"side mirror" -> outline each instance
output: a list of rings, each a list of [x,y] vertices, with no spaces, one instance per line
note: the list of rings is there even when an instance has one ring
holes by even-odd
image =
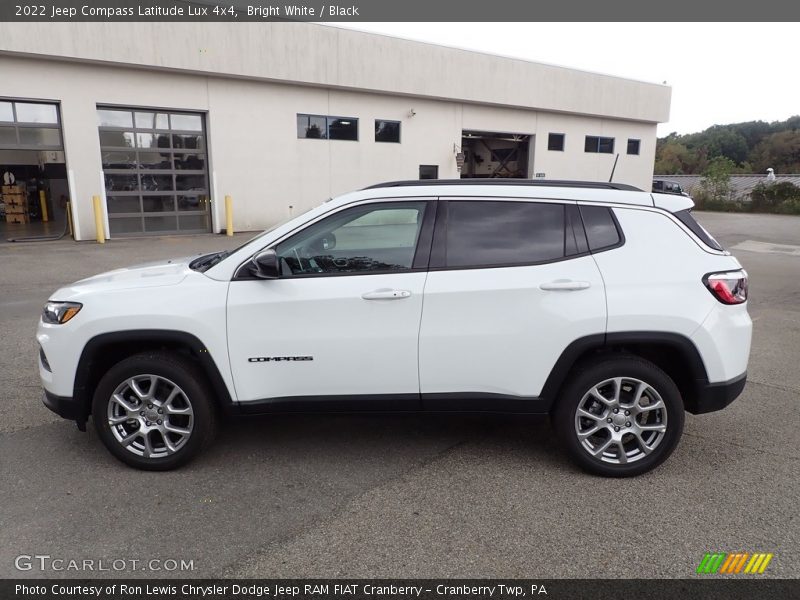
[[[254,256],[251,262],[253,266],[252,271],[254,276],[260,279],[276,279],[281,276],[279,259],[274,249],[267,249]]]

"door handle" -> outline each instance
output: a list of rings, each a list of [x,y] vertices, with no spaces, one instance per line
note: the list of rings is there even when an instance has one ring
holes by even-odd
[[[362,294],[362,298],[366,300],[390,300],[407,298],[411,296],[411,292],[407,290],[385,289],[379,289]]]
[[[573,291],[587,289],[591,286],[590,282],[584,281],[560,280],[544,283],[539,286],[541,290],[550,291]]]

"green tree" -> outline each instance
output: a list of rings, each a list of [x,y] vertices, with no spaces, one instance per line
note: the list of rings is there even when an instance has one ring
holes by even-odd
[[[674,132],[658,140],[656,150],[656,172],[663,175],[676,174],[704,173],[714,157],[725,157],[734,162],[733,172],[750,172],[763,173],[767,167],[772,167],[778,172],[800,172],[800,114],[783,121],[770,122],[754,121],[725,125],[715,125],[701,132],[681,135]]]
[[[690,166],[693,162],[688,149],[682,144],[675,140],[666,140],[657,151],[655,166],[655,174],[680,174],[691,173]]]
[[[717,207],[732,200],[732,190],[730,180],[730,176],[735,166],[734,162],[730,158],[720,156],[711,159],[704,173],[699,185],[700,189],[696,194],[696,199],[703,208],[708,208]]]
[[[796,130],[773,133],[758,143],[751,154],[751,160],[755,171],[761,173],[765,172],[767,168],[773,168],[776,173],[800,173],[800,131]]]

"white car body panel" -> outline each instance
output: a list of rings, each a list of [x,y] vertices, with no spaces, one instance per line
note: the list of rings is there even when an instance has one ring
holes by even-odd
[[[480,392],[527,397],[538,397],[553,366],[565,347],[577,338],[604,332],[606,315],[604,287],[599,271],[590,255],[547,264],[516,267],[431,271],[425,287],[425,298],[420,336],[420,376],[422,393]],[[579,290],[541,290],[539,285],[560,280],[587,282],[589,287]]]
[[[186,261],[175,260],[150,266],[138,266],[127,269],[120,269],[89,278],[60,289],[50,297],[55,300],[82,302],[83,307],[77,316],[64,325],[55,325],[39,322],[36,338],[46,354],[52,373],[38,365],[44,387],[54,395],[72,397],[76,370],[84,346],[95,336],[111,332],[159,329],[189,333],[197,338],[206,346],[233,398],[233,383],[227,358],[227,336],[225,322],[225,307],[228,283],[215,281],[189,268]]]
[[[626,236],[625,244],[617,249],[593,254],[606,283],[608,310],[607,332],[664,332],[680,334],[690,339],[714,309],[725,308],[705,287],[701,277],[707,273],[740,269],[741,265],[733,256],[702,249],[699,242],[673,218],[659,211],[615,207],[614,212]],[[722,381],[717,372],[709,375],[711,381]]]
[[[316,277],[231,282],[228,300],[229,353],[239,401],[243,403],[255,400],[295,396],[390,394],[417,394],[419,390],[417,354],[417,341],[422,308],[425,271],[394,274]],[[361,294],[389,289],[411,292],[406,298],[365,300]],[[311,356],[314,360],[249,362],[249,358]]]
[[[694,202],[690,197],[674,194],[654,193],[652,194],[653,202],[653,206],[664,209],[673,213],[682,210],[690,209],[694,207]]]

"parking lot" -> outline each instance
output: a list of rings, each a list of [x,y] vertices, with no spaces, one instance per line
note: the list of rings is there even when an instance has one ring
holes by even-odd
[[[213,447],[184,469],[165,473],[139,472],[123,466],[106,451],[91,428],[84,434],[43,407],[36,369],[35,324],[49,294],[63,284],[105,270],[152,259],[234,247],[247,237],[200,236],[114,241],[104,244],[64,242],[0,245],[0,567],[0,577],[92,576],[83,571],[18,571],[14,565],[17,555],[46,555],[67,560],[192,560],[191,572],[159,572],[154,575],[276,577],[691,577],[705,552],[770,552],[776,554],[764,576],[800,577],[800,301],[800,217],[699,213],[699,221],[740,259],[750,275],[754,338],[745,393],[724,412],[687,417],[684,438],[673,456],[653,473],[629,480],[602,479],[581,473],[559,449],[546,418],[457,416],[277,416],[227,423]],[[106,575],[143,576],[155,573],[127,569]]]

